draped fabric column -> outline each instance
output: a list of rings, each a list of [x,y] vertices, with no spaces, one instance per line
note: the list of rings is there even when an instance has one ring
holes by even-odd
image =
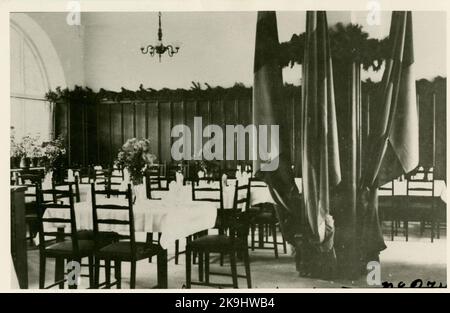
[[[278,162],[278,168],[268,171],[263,169],[264,165],[257,152],[257,158],[254,162],[254,171],[256,176],[264,179],[268,185],[272,196],[276,203],[276,210],[284,238],[294,246],[302,238],[305,227],[303,227],[301,198],[294,180],[291,164],[286,117],[284,113],[281,94],[282,82],[282,71],[278,59],[279,44],[276,15],[273,11],[258,12],[257,20],[255,49],[254,72],[253,101],[252,105],[253,111],[253,124],[258,127],[264,125],[279,127],[279,137],[273,139],[278,147],[278,153],[271,156],[273,160]],[[253,140],[252,148],[255,152],[261,142]]]
[[[378,215],[377,188],[387,182],[413,170],[418,166],[419,154],[418,118],[416,100],[415,79],[413,71],[414,58],[413,47],[412,16],[411,12],[392,12],[389,40],[391,51],[390,56],[386,61],[380,92],[381,97],[378,104],[380,108],[377,122],[371,130],[369,141],[369,152],[365,161],[365,166],[359,191],[358,216],[359,214],[358,245],[361,269],[370,261],[377,261],[380,253],[385,247]]]
[[[335,80],[336,102],[341,166],[342,174],[342,181],[336,190],[335,207],[334,215],[336,220],[336,249],[339,271],[343,277],[353,277],[357,258],[356,249],[357,205],[357,187],[361,177],[361,155],[362,151],[361,114],[361,78],[360,80],[361,68],[360,63],[349,58],[346,60],[338,60],[341,62],[335,62],[334,75],[340,78]]]
[[[306,21],[305,50],[303,64],[302,85],[301,155],[303,195],[307,225],[310,235],[304,243],[302,253],[307,255],[304,266],[304,271],[306,275],[318,276],[326,278],[333,274],[335,263],[334,236],[335,231],[333,218],[331,214],[332,203],[331,199],[335,188],[341,182],[341,174],[337,128],[334,89],[333,71],[326,13],[322,11],[316,12],[308,11]]]

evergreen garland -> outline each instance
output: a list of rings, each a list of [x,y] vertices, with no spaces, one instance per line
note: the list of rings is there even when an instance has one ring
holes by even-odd
[[[329,29],[330,45],[332,58],[340,63],[339,64],[350,62],[360,62],[365,70],[371,68],[376,71],[380,69],[384,61],[389,54],[389,50],[388,37],[381,40],[369,38],[368,33],[364,32],[361,25],[353,24],[346,25],[339,23]],[[291,66],[295,64],[302,65],[305,47],[305,33],[292,35],[291,41],[280,43],[279,60],[281,67]]]

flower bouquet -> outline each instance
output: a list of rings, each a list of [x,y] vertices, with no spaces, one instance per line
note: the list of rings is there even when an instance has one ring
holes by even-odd
[[[21,165],[20,164],[22,158],[25,157],[25,152],[21,143],[17,142],[15,136],[15,130],[13,126],[11,126],[10,131],[10,167],[13,168],[17,168]]]
[[[43,155],[43,162],[47,173],[48,172],[53,172],[53,178],[57,181],[62,181],[64,177],[65,166],[66,162],[66,151],[64,139],[61,134],[58,138],[47,142],[42,143],[41,152]]]
[[[136,188],[138,186],[142,186],[146,168],[154,162],[157,157],[150,152],[150,141],[147,139],[143,139],[131,138],[126,141],[124,145],[120,148],[115,164],[120,168],[127,170],[131,181],[135,188],[134,189],[135,193],[143,193],[142,188]]]

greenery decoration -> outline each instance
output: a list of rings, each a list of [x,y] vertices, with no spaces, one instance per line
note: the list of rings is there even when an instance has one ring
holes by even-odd
[[[339,23],[329,29],[330,45],[332,58],[340,62],[333,64],[344,64],[348,62],[360,62],[365,70],[371,68],[376,71],[380,70],[384,61],[389,54],[389,48],[388,37],[380,40],[369,37],[368,33],[364,32],[361,25],[353,24],[346,24]],[[302,65],[305,46],[305,33],[292,35],[291,41],[280,43],[279,59],[280,65],[284,67],[289,66],[293,67],[296,63]]]
[[[143,183],[144,173],[148,165],[152,165],[156,158],[155,155],[150,153],[150,140],[144,139],[131,138],[127,140],[125,144],[121,148],[118,154],[117,159],[115,163],[120,168],[125,168],[128,170],[131,180],[134,185],[139,185]]]

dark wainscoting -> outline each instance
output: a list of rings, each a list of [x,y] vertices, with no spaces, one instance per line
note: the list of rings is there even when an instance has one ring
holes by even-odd
[[[62,134],[67,137],[69,161],[70,166],[85,166],[92,164],[110,165],[114,160],[121,145],[130,137],[150,138],[152,151],[158,156],[160,162],[172,162],[170,151],[173,140],[169,135],[174,125],[183,123],[193,129],[194,116],[202,116],[204,127],[210,123],[222,126],[226,140],[224,124],[247,125],[252,122],[252,97],[244,97],[237,99],[209,99],[205,97],[200,99],[174,99],[160,98],[141,100],[126,100],[116,101],[74,97],[69,100],[61,100],[56,101],[55,117],[56,135]],[[421,80],[417,82],[417,95],[419,110],[420,144],[420,164],[426,167],[436,164],[436,178],[445,178],[446,172],[446,79],[438,78],[433,81]],[[291,148],[291,156],[298,175],[300,170],[300,117],[301,89],[285,96],[281,109],[285,114]],[[374,123],[378,112],[376,96],[377,84],[363,82],[361,92],[361,127],[362,153],[367,145],[367,136]],[[436,111],[434,138],[436,150],[433,155],[433,106]],[[234,168],[238,161],[223,161],[223,167]],[[204,138],[203,143],[208,140]]]

